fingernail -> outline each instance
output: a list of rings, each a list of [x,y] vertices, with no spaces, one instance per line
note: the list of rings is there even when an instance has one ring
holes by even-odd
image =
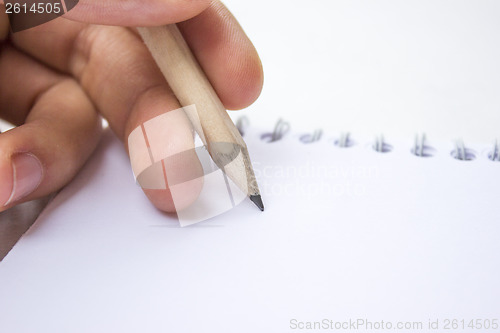
[[[30,153],[24,153],[13,156],[12,160],[13,172],[13,187],[11,195],[5,204],[6,206],[25,197],[34,191],[41,183],[43,173],[41,164],[37,157]]]

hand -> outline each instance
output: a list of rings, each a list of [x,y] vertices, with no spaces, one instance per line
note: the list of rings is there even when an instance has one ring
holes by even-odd
[[[41,197],[58,190],[69,182],[83,165],[97,145],[101,131],[101,115],[107,120],[112,130],[126,144],[131,131],[149,119],[180,106],[146,48],[134,29],[122,27],[97,25],[143,26],[160,25],[183,21],[178,26],[227,109],[239,109],[250,105],[260,94],[263,78],[261,63],[253,46],[233,16],[219,1],[159,0],[150,1],[132,0],[124,2],[119,0],[80,0],[79,4],[64,16],[31,29],[8,35],[8,24],[4,8],[0,4],[0,117],[16,125],[14,129],[0,134],[0,211],[25,201]],[[160,210],[175,211],[169,191],[144,190],[150,199]],[[172,133],[169,145],[175,149],[184,144],[175,133],[183,130],[182,124],[177,124],[173,121],[170,128],[165,128],[165,133]],[[185,137],[192,135],[186,130]]]

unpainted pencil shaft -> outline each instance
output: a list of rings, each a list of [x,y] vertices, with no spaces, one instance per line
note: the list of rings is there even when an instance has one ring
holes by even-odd
[[[259,208],[263,210],[260,194],[246,145],[211,84],[192,53],[182,35],[175,24],[158,27],[142,27],[137,29],[171,88],[182,106],[196,105],[201,128],[198,132],[203,131],[201,137],[215,163],[226,173],[238,187],[244,191]],[[197,124],[192,123],[196,130]],[[241,157],[235,159],[236,155]]]

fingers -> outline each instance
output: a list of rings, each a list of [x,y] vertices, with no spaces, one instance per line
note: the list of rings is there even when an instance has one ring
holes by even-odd
[[[209,8],[199,15],[178,25],[191,49],[197,58],[226,108],[232,110],[244,108],[253,103],[259,97],[263,84],[263,73],[261,61],[253,45],[235,18],[222,3],[214,1]]]
[[[178,24],[180,29],[222,101],[227,109],[239,109],[249,106],[260,94],[263,83],[263,77],[262,66],[258,55],[254,47],[231,13],[219,2],[215,1],[205,12],[190,20]],[[63,19],[57,19],[44,25],[12,35],[13,41],[17,46],[35,57],[59,70],[79,75],[85,64],[109,55],[94,51],[94,59],[87,59],[86,55],[94,46],[94,41],[102,41],[105,36],[97,37],[99,29],[90,34],[85,25],[67,21]],[[118,56],[125,57],[135,50],[130,50]],[[108,40],[115,45],[117,41]]]
[[[131,131],[127,130],[128,138],[126,142],[129,152],[133,171],[138,183],[143,189],[150,201],[159,209],[168,212],[175,212],[185,208],[195,201],[201,191],[203,184],[203,169],[194,150],[193,130],[184,112],[178,106],[177,100],[173,99],[170,91],[165,90],[166,86],[162,86],[151,90],[137,103],[132,112],[129,123]]]
[[[34,100],[34,104],[24,124],[0,135],[0,211],[22,202],[46,195],[59,189],[71,180],[96,146],[100,136],[101,122],[92,104],[78,84],[73,80],[46,70],[44,74],[50,84],[36,96],[25,95],[26,99]],[[14,49],[7,47],[2,50],[0,61],[0,90],[11,83],[6,77],[22,76],[27,81],[40,80],[39,76],[44,71],[41,66]],[[26,94],[32,94],[35,90],[27,90]],[[24,115],[26,110],[20,110]]]
[[[179,108],[179,104],[143,43],[137,35],[126,29],[117,27],[79,25],[63,19],[58,19],[41,26],[15,34],[12,38],[14,43],[23,50],[53,67],[72,74],[77,78],[115,132],[125,143],[130,152],[133,165],[138,158],[129,140],[130,133],[138,133],[139,128],[147,138],[144,145],[151,150],[157,145],[163,148],[162,156],[170,156],[177,152],[190,150],[194,147],[191,130],[182,117],[174,117],[163,125],[160,131],[152,132],[151,139],[144,123],[168,111]],[[221,4],[210,7],[205,17],[186,22],[182,26],[185,36],[226,107],[239,108],[249,105],[259,95],[262,85],[262,70],[258,55],[243,31],[225,8]],[[188,156],[186,160],[171,165],[164,163],[161,178],[156,172],[157,183],[163,182],[167,188],[153,189],[146,186],[145,193],[158,208],[167,211],[175,211],[195,200],[201,188],[201,183],[196,183],[183,191],[183,200],[174,200],[168,187],[169,181],[167,174],[172,178],[187,179],[200,171],[199,162],[195,163],[193,158]],[[204,43],[202,39],[208,39],[210,43]],[[211,42],[217,46],[211,48]]]
[[[20,125],[24,123],[27,117],[38,97],[62,80],[63,75],[58,75],[28,57],[24,56],[19,52],[14,51],[12,47],[6,46],[4,51],[0,53],[0,117],[15,125]]]
[[[185,182],[174,198],[171,185],[175,179],[188,179],[199,178],[202,168],[193,149],[194,145],[193,134],[188,121],[182,112],[171,112],[181,107],[142,41],[129,30],[115,27],[98,27],[90,26],[79,34],[80,41],[73,50],[73,57],[70,61],[71,72],[78,77],[115,132],[124,141],[129,152],[133,168],[136,161],[144,158],[149,171],[147,175],[148,181],[138,177],[139,183],[150,201],[160,210],[174,212],[189,206],[197,197],[201,190],[202,181]],[[168,158],[181,152],[188,152],[177,159],[172,160]]]
[[[153,119],[172,110],[180,108],[179,104],[141,40],[129,30],[115,27],[100,27],[90,26],[79,34],[80,42],[76,44],[70,66],[72,71],[80,81],[117,134],[125,143],[132,161],[136,161],[141,151],[136,149],[137,141],[131,139],[131,133],[135,131],[144,136],[140,143],[144,142],[142,151],[162,151],[150,163],[160,163],[164,158],[183,151],[193,151],[185,156],[176,166],[164,163],[150,175],[149,184],[154,183],[160,185],[154,188],[139,182],[145,193],[153,204],[163,211],[174,212],[191,204],[197,197],[201,189],[201,183],[193,183],[182,191],[181,195],[175,201],[168,185],[175,178],[185,178],[185,174],[193,174],[201,169],[193,150],[194,146],[192,132],[185,117],[177,113],[162,123],[161,127],[151,126]]]
[[[72,34],[77,36],[71,47],[59,44],[59,48],[62,52],[59,63],[53,61],[51,64],[67,70],[77,77],[93,101],[109,123],[114,132],[123,140],[130,151],[132,161],[137,160],[141,150],[134,149],[134,141],[129,140],[130,133],[137,129],[141,130],[144,123],[171,110],[177,110],[180,106],[144,45],[137,35],[124,28],[103,26],[86,26],[81,30],[58,26],[64,33],[65,38]],[[180,174],[194,174],[200,169],[199,161],[187,154],[180,166],[162,165],[163,170],[152,175],[156,178],[148,183],[164,184],[159,188],[143,187],[145,193],[155,206],[164,211],[172,212],[185,207],[195,200],[201,189],[201,183],[194,184],[190,187],[183,190],[181,195],[175,203],[168,185],[169,180],[164,178],[167,173],[172,178],[186,178]],[[194,147],[192,132],[183,118],[177,116],[164,123],[161,130],[149,130],[146,148],[162,147],[162,156],[170,156],[180,151],[191,151]],[[30,35],[29,30],[15,35]],[[63,21],[65,25],[72,25],[71,21]],[[37,43],[32,34],[30,41]],[[50,23],[44,29],[52,29]]]
[[[112,25],[127,26],[156,26],[183,21],[195,16],[207,8],[212,0],[131,0],[127,1],[119,0],[80,0],[77,5],[64,16],[69,19],[88,23]]]

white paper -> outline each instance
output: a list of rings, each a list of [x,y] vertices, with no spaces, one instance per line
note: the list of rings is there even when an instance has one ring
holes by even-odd
[[[374,152],[366,138],[353,138],[359,143],[348,149],[333,145],[335,138],[326,134],[321,141],[311,144],[299,143],[299,133],[289,135],[279,142],[265,143],[258,138],[262,132],[249,128],[246,137],[266,207],[262,214],[248,199],[232,210],[205,222],[182,228],[174,217],[154,209],[134,181],[126,155],[120,143],[109,132],[98,151],[79,176],[57,196],[35,224],[0,264],[0,332],[290,332],[291,320],[306,321],[365,319],[376,321],[420,321],[427,325],[429,319],[464,318],[497,318],[500,310],[500,261],[500,222],[498,165],[485,157],[488,146],[474,146],[479,158],[464,163],[451,157],[452,144],[433,145],[437,152],[433,158],[419,158],[410,153],[413,141],[390,142],[395,150],[384,154]]]

